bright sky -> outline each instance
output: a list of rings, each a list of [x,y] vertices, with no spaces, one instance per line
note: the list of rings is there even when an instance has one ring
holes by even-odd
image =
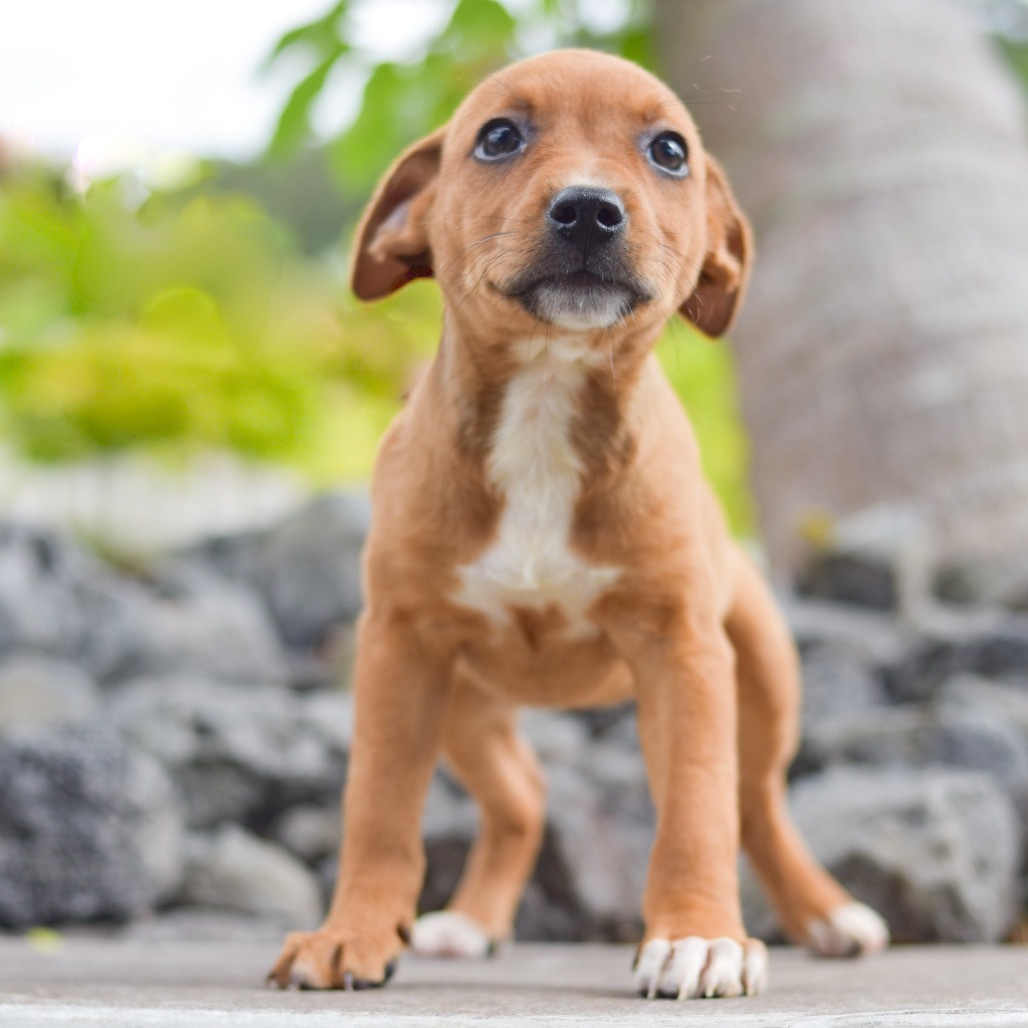
[[[281,33],[328,10],[329,0],[0,0],[0,133],[54,156],[70,157],[85,139],[130,139],[145,147],[246,159],[257,154],[267,142],[276,115],[288,91],[305,67],[301,59],[285,60],[272,73],[259,78],[257,68]],[[402,53],[437,24],[451,5],[447,0],[376,0],[360,8],[359,38],[375,53]],[[317,114],[317,122],[329,131],[356,109],[360,82],[336,80]]]

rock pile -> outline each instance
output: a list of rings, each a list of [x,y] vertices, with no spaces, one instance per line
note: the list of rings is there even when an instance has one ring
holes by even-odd
[[[370,513],[362,495],[325,496],[269,530],[205,542],[147,566],[114,566],[48,529],[0,523],[0,927],[127,921],[134,932],[189,934],[312,926],[332,883],[340,828],[339,799],[353,729],[347,690],[353,622],[360,605],[359,556]],[[784,601],[805,664],[804,741],[793,770],[792,811],[814,850],[857,896],[883,912],[900,940],[1001,940],[1020,922],[1028,894],[1024,839],[1028,814],[1028,570],[948,569],[914,615],[893,608],[910,589],[894,587],[888,566],[826,556]],[[523,726],[547,769],[550,803],[543,853],[517,920],[519,938],[635,940],[653,819],[631,706],[584,713],[526,712]],[[475,828],[474,806],[441,771],[425,805],[424,828],[429,864],[423,908],[440,907],[452,889]],[[750,929],[774,940],[778,928],[744,867],[744,901]]]

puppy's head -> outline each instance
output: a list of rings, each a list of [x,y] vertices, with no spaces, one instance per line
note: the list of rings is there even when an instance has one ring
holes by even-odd
[[[730,324],[746,282],[751,254],[750,231],[717,164],[705,153],[692,118],[670,90],[647,72],[623,59],[588,51],[559,51],[522,61],[487,78],[464,101],[449,123],[407,150],[382,180],[359,226],[353,270],[353,290],[364,300],[384,296],[415,277],[435,276],[455,317],[479,338],[528,337],[545,325],[566,334],[600,337],[616,326],[661,324],[676,310],[711,336],[721,335]]]

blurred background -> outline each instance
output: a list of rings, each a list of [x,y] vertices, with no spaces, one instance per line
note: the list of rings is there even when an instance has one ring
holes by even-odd
[[[71,4],[43,3],[6,16],[0,47],[0,393],[0,504],[11,513],[50,517],[117,547],[148,547],[275,516],[310,490],[367,479],[377,439],[397,407],[415,364],[432,353],[438,336],[439,304],[434,285],[419,283],[371,310],[349,298],[345,277],[350,232],[377,177],[404,146],[443,121],[476,80],[515,57],[559,45],[596,45],[653,64],[651,12],[636,4],[405,0],[338,3],[186,4],[162,11],[106,0],[85,11]],[[677,326],[662,349],[675,380],[695,398],[694,414],[710,437],[709,463],[741,529],[752,527],[743,479],[744,445],[734,410],[729,357]]]
[[[886,910],[899,939],[1000,939],[1016,931],[1028,885],[1023,846],[1028,800],[1028,0],[341,0],[144,3],[38,0],[0,12],[0,781],[0,926],[131,920],[148,911],[227,910],[297,926],[314,922],[331,881],[350,725],[346,683],[373,452],[416,367],[434,352],[441,311],[434,283],[417,280],[383,304],[358,306],[345,285],[350,233],[377,178],[403,146],[441,123],[480,77],[516,58],[563,45],[620,53],[658,72],[684,97],[754,224],[759,252],[752,287],[730,341],[714,345],[676,319],[657,350],[699,433],[707,469],[737,533],[764,552],[784,589],[808,684],[796,811],[820,855],[865,899]],[[552,812],[539,870],[519,919],[519,934],[539,938],[634,938],[651,820],[630,709],[589,716],[533,715],[525,728],[551,768]],[[455,783],[440,777],[429,799],[429,908],[451,889],[475,819]],[[773,939],[775,926],[750,905],[748,922]]]
[[[1028,505],[1028,472],[1017,451],[1026,434],[1000,422],[1021,419],[1000,334],[1025,332],[1025,147],[1022,97],[1028,69],[1028,10],[1020,0],[919,1],[898,10],[847,8],[843,15],[796,2],[772,15],[761,4],[622,0],[360,0],[208,5],[194,0],[163,10],[104,0],[88,8],[47,0],[4,15],[0,57],[0,502],[8,512],[53,518],[118,547],[152,546],[277,515],[311,490],[366,479],[379,435],[395,409],[414,365],[433,351],[440,311],[434,286],[420,282],[372,310],[355,305],[344,284],[350,231],[378,175],[404,145],[443,121],[475,80],[510,60],[556,46],[585,45],[621,53],[665,75],[689,102],[754,220],[762,255],[736,347],[745,417],[740,421],[732,356],[676,322],[659,348],[662,360],[697,424],[711,476],[739,534],[756,535],[746,454],[751,446],[765,539],[777,564],[794,563],[798,541],[823,532],[840,516],[895,499],[924,503],[948,540],[973,549],[1018,532]],[[975,538],[958,526],[967,503],[1003,507]]]

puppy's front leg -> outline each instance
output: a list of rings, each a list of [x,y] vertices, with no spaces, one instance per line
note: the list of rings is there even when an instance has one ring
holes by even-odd
[[[359,988],[384,984],[393,971],[396,956],[407,941],[424,872],[424,857],[420,834],[420,816],[437,755],[450,675],[450,658],[423,645],[402,619],[381,615],[363,617],[359,630],[355,684],[356,718],[344,802],[344,840],[337,883],[330,910],[319,931],[290,933],[269,979],[282,987],[296,985],[306,988]]]
[[[636,684],[640,736],[657,813],[657,830],[643,903],[646,932],[634,972],[637,989],[649,997],[737,996],[760,991],[765,981],[766,953],[761,942],[747,939],[741,918],[737,874],[739,823],[737,792],[736,705],[732,650],[717,618],[682,614],[659,634],[644,641],[632,661]]]

